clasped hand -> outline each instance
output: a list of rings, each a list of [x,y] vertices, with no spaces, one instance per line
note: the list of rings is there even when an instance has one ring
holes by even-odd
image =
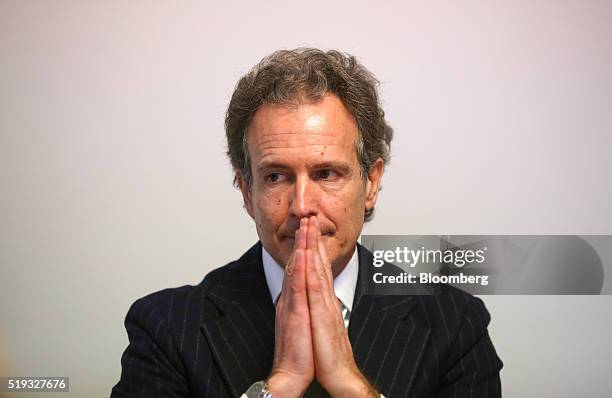
[[[268,379],[268,388],[275,398],[286,398],[301,397],[315,377],[321,385],[333,397],[378,397],[377,393],[356,366],[338,300],[335,295],[333,284],[333,272],[322,240],[318,219],[314,216],[301,219],[299,228],[296,232],[293,250],[286,265],[282,291],[276,306],[274,359],[271,373]]]

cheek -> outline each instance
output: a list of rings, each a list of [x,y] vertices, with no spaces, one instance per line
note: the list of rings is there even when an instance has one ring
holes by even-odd
[[[365,198],[363,192],[360,190],[355,188],[350,191],[339,193],[326,195],[325,200],[321,202],[325,213],[336,226],[338,229],[352,229],[354,225],[358,225],[363,218],[363,211],[365,204]]]
[[[277,195],[268,194],[259,196],[255,201],[256,207],[255,211],[258,224],[264,224],[268,226],[281,223],[284,219],[287,213],[287,202],[282,195],[275,194]]]

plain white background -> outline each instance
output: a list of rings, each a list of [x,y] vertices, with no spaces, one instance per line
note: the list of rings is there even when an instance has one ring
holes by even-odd
[[[198,283],[208,271],[236,258],[258,239],[241,202],[225,153],[223,113],[237,79],[262,57],[276,49],[303,46],[339,49],[355,54],[381,80],[381,95],[395,137],[375,219],[363,231],[370,234],[612,234],[612,161],[609,153],[612,142],[612,3],[605,1],[485,1],[285,2],[41,1],[1,0],[0,15],[0,343],[6,375],[70,376],[72,397],[107,396],[119,377],[121,354],[128,341],[122,322],[129,305],[140,296],[166,287]],[[483,297],[492,315],[490,332],[505,366],[501,376],[505,397],[606,397],[611,389],[612,349],[612,299],[608,296],[487,297]]]

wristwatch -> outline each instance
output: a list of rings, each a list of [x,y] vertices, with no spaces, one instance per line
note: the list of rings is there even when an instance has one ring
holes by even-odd
[[[258,381],[249,387],[245,394],[247,398],[273,398],[273,396],[270,392],[267,387],[267,383],[264,381]]]

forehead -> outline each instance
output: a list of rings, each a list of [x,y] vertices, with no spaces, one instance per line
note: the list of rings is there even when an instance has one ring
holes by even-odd
[[[288,157],[299,159],[316,153],[327,161],[329,157],[350,159],[356,157],[355,144],[359,133],[355,119],[339,98],[333,95],[326,95],[321,100],[314,102],[306,102],[295,105],[265,104],[258,109],[251,122],[248,131],[249,152],[253,162],[270,161]]]

